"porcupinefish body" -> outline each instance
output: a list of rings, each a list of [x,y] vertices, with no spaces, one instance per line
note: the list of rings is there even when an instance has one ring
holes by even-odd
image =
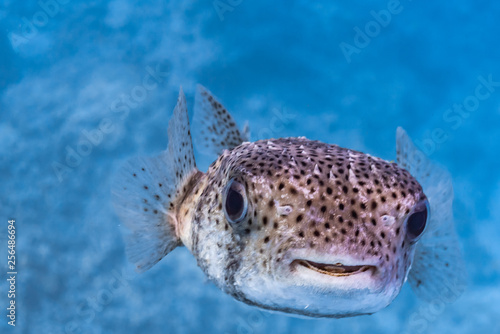
[[[408,278],[418,296],[430,300],[462,286],[464,272],[453,224],[451,205],[453,195],[450,177],[445,171],[429,162],[415,147],[402,128],[397,131],[398,163],[390,162],[356,151],[304,138],[283,138],[248,142],[248,133],[239,129],[231,116],[209,91],[199,85],[197,92],[194,118],[198,128],[196,139],[207,150],[212,150],[219,156],[204,174],[196,168],[185,97],[181,91],[168,128],[169,147],[157,157],[137,158],[129,161],[120,172],[114,184],[113,193],[116,210],[129,231],[126,236],[128,256],[140,272],[147,270],[178,246],[185,245],[195,257],[199,266],[220,289],[246,303],[271,310],[316,317],[343,317],[374,313],[390,304]]]

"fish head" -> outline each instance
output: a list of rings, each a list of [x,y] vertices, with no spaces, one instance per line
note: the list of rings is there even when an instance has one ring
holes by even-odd
[[[200,266],[220,288],[242,301],[268,309],[303,315],[322,317],[342,317],[373,313],[389,305],[399,292],[408,275],[416,245],[425,228],[429,213],[428,203],[420,185],[407,171],[396,164],[355,151],[303,138],[285,138],[243,144],[230,151],[225,151],[211,167],[201,183],[190,234],[189,245]]]

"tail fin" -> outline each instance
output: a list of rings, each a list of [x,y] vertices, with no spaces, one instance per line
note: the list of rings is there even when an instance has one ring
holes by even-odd
[[[206,154],[215,154],[219,157],[225,149],[231,149],[239,145],[244,142],[249,140],[249,127],[245,125],[243,131],[240,130],[233,118],[212,93],[202,86],[198,85],[195,99],[194,116],[194,126],[196,131],[195,141],[198,149],[204,148]]]
[[[181,244],[177,229],[177,222],[174,212],[176,198],[181,198],[183,186],[197,170],[194,157],[187,109],[185,97],[181,88],[176,106],[168,127],[168,148],[156,157],[141,157],[132,159],[125,164],[115,178],[112,190],[114,205],[117,213],[130,232],[126,237],[127,253],[130,261],[136,265],[137,271],[141,272],[149,269],[175,248]]]
[[[455,231],[452,208],[453,196],[453,190],[451,177],[448,172],[432,163],[423,153],[416,148],[406,133],[402,128],[397,128],[397,147],[398,163],[409,171],[421,184],[430,204],[430,220],[426,231],[417,244],[412,267],[408,277],[410,284],[417,296],[427,301],[432,301],[438,298],[452,302],[462,294],[466,285],[466,269],[462,259],[458,238]]]

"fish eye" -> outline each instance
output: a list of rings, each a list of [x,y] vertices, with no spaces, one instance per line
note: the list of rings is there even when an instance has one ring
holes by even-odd
[[[244,219],[247,213],[248,203],[245,189],[244,185],[237,181],[233,179],[227,184],[224,194],[224,212],[226,217],[229,222],[233,224],[238,223]]]
[[[414,209],[410,214],[407,219],[406,223],[407,227],[407,235],[412,241],[416,241],[422,234],[425,230],[430,210],[428,201],[426,200],[417,204]]]

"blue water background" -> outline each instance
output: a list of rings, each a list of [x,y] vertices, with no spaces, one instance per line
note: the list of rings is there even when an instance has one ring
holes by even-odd
[[[478,100],[476,89],[484,79],[500,83],[500,3],[492,1],[402,1],[395,7],[393,1],[366,1],[359,3],[340,1],[125,1],[59,1],[0,1],[0,269],[0,333],[439,333],[500,333],[500,173],[500,85],[480,88]],[[166,147],[168,122],[181,84],[185,91],[191,115],[196,82],[205,85],[219,97],[241,125],[248,119],[253,138],[303,136],[356,149],[390,160],[395,158],[395,130],[402,125],[429,155],[452,173],[455,190],[454,214],[469,274],[467,291],[453,304],[437,300],[432,304],[421,304],[407,285],[391,306],[373,315],[339,320],[303,319],[260,311],[223,294],[205,278],[187,249],[177,249],[146,274],[135,275],[125,257],[119,221],[110,204],[110,179],[122,162],[131,156],[157,153]],[[7,326],[6,238],[7,218],[16,218],[18,243],[17,328]],[[469,103],[470,112],[458,116],[448,111],[454,104]],[[392,8],[391,20],[374,25],[376,13]],[[143,79],[154,70],[159,78],[145,89]],[[199,168],[206,169],[211,160],[197,151]],[[117,102],[135,95],[130,107],[117,110]],[[79,159],[66,161],[71,150],[83,152]],[[101,139],[95,132],[104,122],[108,127]],[[347,56],[341,49],[348,44],[357,49]],[[85,146],[88,134],[95,134],[95,144]],[[356,39],[358,28],[371,36]]]

